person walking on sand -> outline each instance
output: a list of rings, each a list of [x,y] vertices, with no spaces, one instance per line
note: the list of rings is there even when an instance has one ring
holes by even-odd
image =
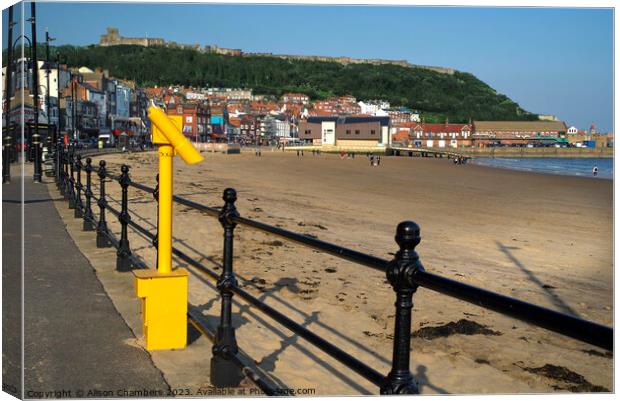
[[[596,166],[594,166],[592,170],[593,176],[597,176],[598,172],[598,167]]]
[[[369,158],[371,167],[372,166],[374,166],[375,165],[374,160],[374,155],[370,155]]]

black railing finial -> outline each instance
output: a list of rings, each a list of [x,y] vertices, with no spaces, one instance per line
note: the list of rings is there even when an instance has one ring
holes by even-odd
[[[69,206],[68,204],[69,209],[75,209],[76,204],[75,191],[75,178],[74,174],[75,160],[75,154],[73,145],[70,145],[68,152],[68,161],[70,173],[70,176],[68,176],[68,194]]]
[[[106,170],[106,164],[105,160],[101,160],[99,163],[98,175],[100,192],[97,204],[100,210],[99,219],[97,226],[97,231],[96,244],[98,248],[112,247],[112,244],[108,237],[108,232],[107,223],[105,217],[105,210],[107,205],[105,187],[105,181],[107,173]]]
[[[121,168],[121,175],[118,180],[122,190],[121,211],[118,217],[121,227],[121,236],[117,253],[117,258],[116,271],[130,271],[132,268],[131,257],[132,253],[129,244],[127,229],[127,225],[131,219],[128,209],[128,187],[130,183],[129,170],[129,166],[123,164]]]
[[[399,250],[388,266],[386,272],[387,278],[397,294],[393,350],[392,368],[387,377],[387,381],[380,389],[381,394],[419,394],[419,386],[410,371],[411,314],[413,306],[412,297],[417,289],[417,285],[412,280],[413,275],[418,271],[423,269],[415,248],[420,242],[420,227],[413,221],[403,221],[397,227],[395,240],[399,246]]]
[[[233,360],[233,356],[238,352],[238,348],[235,335],[235,330],[232,324],[232,302],[233,290],[237,284],[233,269],[233,244],[235,223],[232,218],[239,216],[234,203],[237,199],[236,191],[231,188],[224,189],[223,198],[225,204],[221,211],[218,219],[223,227],[224,233],[223,271],[217,282],[217,287],[222,298],[220,322],[212,349],[213,355],[211,361],[211,383],[217,387],[234,387],[238,386],[243,376],[239,367]]]
[[[92,181],[91,176],[93,170],[92,163],[92,159],[87,156],[85,165],[86,177],[85,202],[83,228],[84,231],[93,231],[95,227],[94,226],[94,217],[92,212],[91,203],[93,195],[91,185]]]
[[[83,218],[83,207],[84,207],[81,194],[82,190],[81,178],[82,164],[82,158],[81,154],[77,154],[76,158],[75,167],[76,174],[77,180],[75,185],[76,191],[75,201],[74,218]]]
[[[11,175],[10,174],[10,169],[11,147],[12,145],[11,140],[11,136],[7,133],[3,138],[3,149],[2,162],[3,160],[2,169],[3,183],[7,183],[10,182]]]

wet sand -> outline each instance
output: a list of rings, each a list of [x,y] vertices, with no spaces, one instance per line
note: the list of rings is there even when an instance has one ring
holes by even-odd
[[[612,323],[613,291],[613,185],[612,181],[501,170],[473,165],[457,166],[445,159],[383,157],[381,165],[373,168],[364,156],[348,159],[328,154],[317,156],[265,151],[260,158],[249,152],[238,155],[207,154],[205,163],[188,167],[175,158],[175,194],[219,208],[223,189],[231,186],[239,192],[237,206],[241,215],[388,259],[399,249],[393,239],[396,226],[402,220],[415,220],[421,227],[422,241],[417,250],[426,269],[461,281],[608,325]],[[424,393],[479,394],[601,390],[597,385],[613,391],[612,357],[602,350],[421,288],[414,296],[413,332],[466,319],[458,327],[480,328],[481,335],[416,336],[412,342],[411,368]],[[390,367],[395,296],[383,274],[240,226],[236,230],[234,267],[241,285],[260,298],[387,375]],[[317,394],[377,394],[377,388],[259,312],[241,303],[235,312],[239,345],[263,367],[289,387],[313,387]],[[174,245],[218,271],[221,262],[222,228],[215,219],[180,205],[175,205]],[[111,171],[118,173],[123,162],[131,165],[131,179],[153,187],[157,168],[156,153],[105,156]],[[211,287],[193,274],[190,280],[190,299],[215,326],[219,312],[218,298]],[[130,208],[133,220],[154,230],[155,208],[151,195],[130,189]],[[156,255],[147,242],[131,231],[130,240],[134,252],[153,264]],[[106,188],[113,198],[120,199],[119,184],[113,183]],[[567,369],[583,376],[583,380],[559,368],[539,369],[548,364]],[[111,227],[118,233],[119,224],[110,217]]]

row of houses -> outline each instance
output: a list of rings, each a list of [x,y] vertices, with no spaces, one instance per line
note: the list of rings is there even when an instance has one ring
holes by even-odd
[[[146,133],[148,127],[144,124],[148,104],[146,94],[131,81],[113,78],[104,70],[91,70],[85,67],[77,68],[69,68],[63,64],[39,61],[36,70],[33,62],[27,62],[26,76],[24,78],[19,66],[22,60],[18,60],[16,66],[12,71],[11,77],[13,90],[10,96],[11,110],[3,110],[10,118],[11,123],[22,123],[22,104],[24,108],[23,116],[27,123],[34,123],[36,108],[38,116],[38,123],[54,125],[76,137],[97,137],[102,134],[110,134],[114,131],[124,130],[133,133]],[[35,70],[38,76],[38,95],[36,100],[34,94],[34,78]],[[6,67],[2,67],[2,80],[6,82]],[[6,116],[3,121],[4,126],[7,122]]]
[[[284,93],[279,101],[253,95],[251,90],[228,88],[195,88],[169,87],[165,88],[144,88],[147,97],[166,109],[169,115],[183,115],[183,133],[194,141],[224,141],[251,144],[296,141],[321,145],[364,146],[370,147],[396,145],[435,148],[444,148],[502,146],[524,146],[533,144],[565,143],[591,140],[586,134],[554,118],[535,121],[471,121],[466,124],[445,123],[435,124],[420,122],[419,114],[406,108],[394,108],[384,101],[358,101],[354,96],[342,96],[312,103],[307,95],[299,93]]]

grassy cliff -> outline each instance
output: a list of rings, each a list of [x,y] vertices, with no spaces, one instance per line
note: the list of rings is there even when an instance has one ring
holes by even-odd
[[[488,85],[469,73],[456,72],[451,75],[420,68],[389,65],[353,64],[345,65],[334,62],[291,60],[262,56],[230,56],[200,53],[194,50],[162,47],[121,46],[101,47],[95,45],[86,47],[60,46],[54,50],[66,56],[69,65],[74,66],[100,67],[108,70],[112,76],[125,79],[131,79],[144,86],[178,84],[202,87],[238,87],[253,88],[255,93],[278,96],[289,91],[305,93],[315,100],[337,95],[351,94],[359,99],[385,99],[395,106],[405,106],[421,111],[427,122],[435,121],[442,122],[447,117],[452,122],[466,122],[470,119],[491,120],[534,120],[537,116],[524,110],[506,96],[498,93]]]

